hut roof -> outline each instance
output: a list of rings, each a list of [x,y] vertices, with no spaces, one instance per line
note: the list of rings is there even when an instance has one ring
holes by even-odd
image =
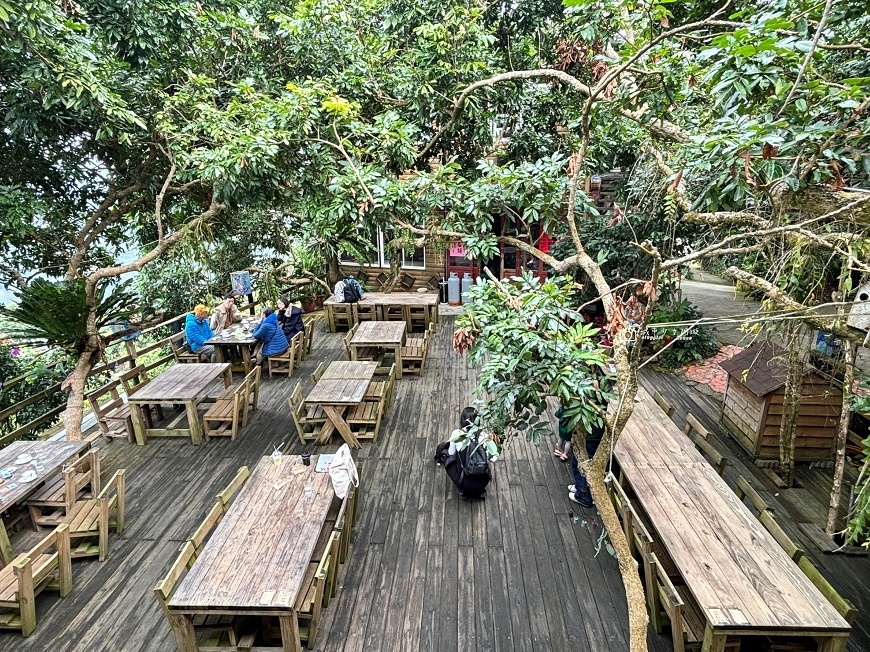
[[[787,354],[787,350],[770,342],[766,342],[761,344],[755,343],[730,359],[720,362],[720,367],[736,380],[757,396],[763,396],[781,387],[785,384],[787,376],[787,366],[781,361]]]

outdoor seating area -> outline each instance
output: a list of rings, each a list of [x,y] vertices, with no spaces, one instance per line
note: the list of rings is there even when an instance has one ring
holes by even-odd
[[[0,650],[73,650],[80,635],[98,649],[122,639],[119,650],[270,650],[447,649],[482,645],[514,650],[529,635],[590,650],[627,650],[627,615],[616,560],[600,548],[601,525],[593,511],[581,512],[563,496],[568,467],[544,448],[517,441],[503,462],[496,462],[488,499],[467,504],[459,500],[444,473],[431,461],[434,448],[455,426],[455,412],[472,393],[477,374],[452,349],[450,327],[407,336],[429,346],[426,374],[399,377],[391,354],[379,361],[348,360],[341,333],[320,333],[319,345],[286,376],[235,375],[228,390],[221,371],[212,379],[217,390],[202,408],[236,410],[236,442],[230,419],[201,424],[207,445],[192,447],[190,437],[155,437],[142,447],[111,438],[95,452],[86,441],[46,460],[58,474],[77,479],[76,504],[62,519],[76,584],[63,601],[37,600],[39,624],[26,640],[16,633],[0,639]],[[843,649],[857,611],[807,558],[805,547],[783,530],[772,510],[753,515],[742,503],[765,505],[753,481],[741,478],[742,495],[729,490],[702,441],[728,459],[702,419],[684,411],[686,434],[666,415],[673,398],[662,391],[657,400],[642,393],[633,420],[668,435],[665,445],[633,454],[632,421],[616,451],[623,484],[611,483],[613,498],[644,579],[651,618],[649,649],[658,652],[702,646],[706,637],[721,649],[738,650],[743,638],[827,651]],[[675,521],[675,509],[643,474],[664,468],[652,454],[691,477],[692,486],[710,485],[717,504],[699,504],[698,524],[691,526],[688,512]],[[745,572],[767,583],[795,587],[787,605],[770,608],[790,619],[788,629],[760,618],[746,598],[722,592],[714,578],[727,576],[731,584]],[[756,542],[741,564],[763,553],[769,561],[738,572],[717,552],[718,568],[698,565],[689,545],[717,549],[700,534],[740,528],[752,534],[727,540]],[[314,473],[319,455],[332,453],[342,442],[351,446],[360,471],[360,485],[343,500],[334,499],[327,473]],[[24,529],[12,535],[10,553],[34,549],[45,533]],[[793,623],[810,613],[818,619],[811,635]],[[799,598],[813,593],[828,607],[811,609]],[[163,406],[165,421],[174,418],[173,399],[151,404]],[[728,624],[702,605],[723,605]],[[94,487],[86,482],[93,467],[105,481]],[[227,363],[197,363],[183,368],[221,368]],[[582,604],[585,624],[578,631],[574,615]],[[676,547],[673,532],[694,534]],[[117,615],[110,623],[99,615],[109,608]],[[121,598],[113,597],[112,586],[126,587]],[[311,453],[309,467],[301,463],[302,452]],[[677,480],[657,481],[672,491]],[[158,383],[159,375],[134,392]],[[75,538],[86,525],[90,536]]]

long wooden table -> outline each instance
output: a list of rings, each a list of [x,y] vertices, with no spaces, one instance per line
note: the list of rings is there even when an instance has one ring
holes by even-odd
[[[687,438],[644,391],[640,389],[634,410],[615,448],[615,454],[624,475],[652,523],[659,541],[671,556],[687,587],[703,612],[706,622],[703,652],[722,652],[727,636],[755,635],[815,637],[822,652],[840,652],[845,649],[850,627],[738,498]]]
[[[351,359],[355,361],[358,355],[358,349],[365,347],[377,347],[394,351],[396,367],[396,378],[402,378],[402,354],[401,349],[405,342],[407,326],[405,322],[395,321],[366,321],[359,324],[349,343]]]
[[[258,342],[252,335],[257,320],[256,316],[245,316],[240,323],[233,324],[221,331],[205,342],[205,345],[214,345],[217,362],[230,362],[232,366],[232,371],[241,372],[247,375],[251,370],[252,349]]]
[[[136,439],[139,445],[144,445],[149,437],[160,436],[190,436],[195,446],[202,443],[202,427],[196,407],[207,398],[207,390],[216,379],[223,377],[225,387],[232,385],[232,372],[230,363],[202,364],[181,364],[173,366],[128,396]],[[188,422],[188,428],[180,428],[176,422],[184,415],[165,428],[147,428],[142,412],[141,405],[183,404]]]
[[[3,478],[0,487],[0,514],[15,504],[24,500],[40,487],[44,481],[60,471],[65,464],[90,448],[90,442],[84,441],[18,441],[11,443],[0,451],[0,470],[15,468],[10,478]],[[14,553],[5,528],[0,521],[0,557],[4,566],[12,562]],[[35,472],[35,476],[31,481],[23,482],[22,477],[29,471]],[[32,461],[17,463],[19,456],[31,456]]]
[[[369,292],[365,293],[359,303],[361,305],[374,305],[376,309],[376,316],[378,320],[384,320],[387,308],[396,306],[409,307],[420,307],[424,312],[425,328],[428,328],[430,323],[438,323],[439,294],[434,291],[424,293],[412,292],[395,292],[391,293]],[[324,302],[325,320],[325,327],[328,332],[335,332],[335,310],[337,306],[343,306],[347,304],[336,302],[332,296]],[[407,324],[409,332],[412,327],[408,318]]]
[[[312,456],[311,464],[296,476],[292,470],[302,459],[298,456],[282,456],[278,465],[269,457],[262,458],[190,570],[181,582],[169,602],[170,620],[179,652],[196,652],[198,648],[192,620],[198,614],[249,616],[275,616],[279,617],[284,652],[300,652],[302,648],[295,605],[307,567],[310,562],[333,497],[333,491],[328,473],[314,473],[318,456]],[[311,487],[311,495],[306,497],[303,490],[306,485]]]
[[[321,405],[328,420],[315,442],[319,444],[327,443],[334,430],[338,430],[344,440],[353,448],[361,448],[360,444],[344,417],[344,412],[348,407],[355,406],[362,402],[377,368],[377,362],[355,361],[334,361],[328,366],[323,375],[304,400],[307,405]]]

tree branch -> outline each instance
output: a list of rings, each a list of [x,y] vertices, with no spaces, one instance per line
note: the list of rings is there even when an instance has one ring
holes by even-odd
[[[811,61],[814,52],[820,39],[825,25],[828,19],[833,2],[833,0],[826,0],[824,10],[812,42],[794,82],[782,106],[776,114],[775,119],[780,117],[791,101]]]

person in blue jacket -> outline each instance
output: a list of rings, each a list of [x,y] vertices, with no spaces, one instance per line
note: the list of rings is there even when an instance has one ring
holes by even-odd
[[[273,355],[279,355],[285,352],[289,347],[288,341],[283,331],[279,326],[277,316],[271,307],[268,306],[263,309],[262,319],[252,333],[253,337],[259,341],[255,351],[255,358],[254,362],[258,365],[262,364],[263,359]]]
[[[185,336],[191,351],[197,353],[203,361],[208,360],[213,362],[215,358],[215,350],[213,345],[205,345],[206,341],[214,336],[214,334],[209,324],[209,308],[203,304],[198,304],[194,309],[193,313],[187,315],[185,322]]]

